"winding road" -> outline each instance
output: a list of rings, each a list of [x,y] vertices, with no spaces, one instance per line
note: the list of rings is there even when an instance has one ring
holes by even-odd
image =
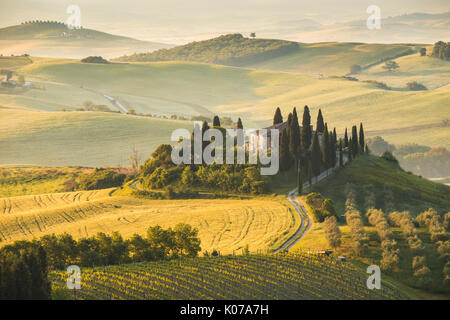
[[[293,206],[299,215],[301,220],[301,224],[299,228],[296,233],[287,240],[279,249],[274,252],[287,251],[293,247],[297,243],[307,234],[310,229],[312,225],[312,219],[303,205],[298,199],[297,188],[295,188],[287,194],[287,199]],[[319,176],[312,178],[312,184],[315,184],[330,176],[334,172],[335,168],[331,168],[326,171],[322,172]],[[309,187],[309,181],[303,184],[303,188]]]

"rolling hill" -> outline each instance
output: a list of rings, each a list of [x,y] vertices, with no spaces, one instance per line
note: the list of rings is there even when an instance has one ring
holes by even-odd
[[[363,121],[367,136],[380,135],[393,144],[414,142],[425,145],[450,147],[450,128],[442,124],[450,115],[448,104],[450,92],[446,87],[448,62],[415,55],[398,58],[405,75],[411,79],[424,73],[427,85],[441,86],[433,90],[421,91],[407,91],[403,89],[385,90],[366,82],[288,72],[261,70],[185,62],[120,63],[104,64],[85,64],[75,60],[20,57],[0,59],[0,68],[14,65],[17,74],[21,74],[38,88],[26,90],[0,90],[0,145],[4,151],[0,156],[0,163],[20,163],[63,166],[68,165],[98,166],[106,164],[115,165],[126,162],[133,143],[137,144],[145,157],[160,143],[169,142],[171,132],[178,127],[192,128],[192,124],[188,122],[118,114],[76,111],[87,99],[96,104],[103,104],[113,111],[120,111],[104,95],[115,98],[123,105],[139,114],[149,114],[168,117],[175,115],[187,118],[198,115],[209,116],[216,114],[242,118],[245,128],[254,128],[270,125],[275,107],[279,106],[285,116],[295,105],[298,109],[307,104],[311,108],[313,122],[320,107],[327,122],[342,135],[344,128]],[[375,66],[364,71],[360,77],[375,78],[380,77]],[[402,76],[393,74],[389,78],[401,83]],[[420,69],[413,71],[413,64],[419,65]]]
[[[4,55],[17,55],[28,54],[36,56],[65,58],[81,58],[92,55],[95,56],[99,55],[108,58],[120,55],[143,51],[150,51],[163,48],[171,47],[171,45],[161,43],[142,41],[126,37],[114,35],[94,30],[84,28],[70,30],[65,24],[58,22],[40,21],[38,22],[28,22],[0,29],[0,53]]]

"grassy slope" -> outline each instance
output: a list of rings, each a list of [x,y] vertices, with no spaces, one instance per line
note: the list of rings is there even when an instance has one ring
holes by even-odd
[[[0,147],[2,151],[0,155],[0,163],[51,165],[116,166],[128,166],[131,153],[135,144],[143,160],[148,158],[150,154],[160,143],[170,143],[170,134],[174,129],[183,128],[192,129],[191,123],[182,121],[167,120],[100,112],[47,112],[4,108],[0,108]]]
[[[66,182],[75,180],[78,175],[93,170],[88,168],[76,167],[46,167],[7,165],[9,166],[0,166],[0,197],[7,197],[31,194],[38,194],[62,192],[66,190],[65,184]]]
[[[384,58],[395,56],[404,52],[410,48],[414,49],[415,45],[393,44],[377,44],[347,43],[325,42],[326,43],[300,44],[300,51],[289,55],[268,60],[261,63],[257,63],[250,66],[261,69],[284,71],[291,71],[310,74],[341,75],[347,74],[350,70],[350,65],[357,64],[364,66],[374,63]]]
[[[336,79],[319,79],[310,75],[218,66],[203,64],[174,62],[100,65],[96,64],[82,64],[73,60],[32,58],[34,63],[24,66],[17,71],[33,82],[45,86],[46,90],[31,89],[23,93],[0,93],[0,107],[25,108],[52,111],[78,108],[86,99],[98,104],[105,104],[115,109],[102,95],[85,89],[95,89],[116,98],[127,107],[135,109],[139,113],[190,115],[211,115],[215,113],[226,115],[241,116],[246,128],[269,125],[275,107],[279,105],[285,115],[294,105],[301,109],[306,104],[311,107],[313,124],[318,108],[322,108],[326,121],[341,134],[344,128],[363,121],[368,136],[376,129],[378,135],[382,135],[392,143],[414,142],[427,145],[450,147],[450,127],[435,127],[423,130],[393,132],[389,129],[437,123],[450,116],[448,85],[435,90],[416,92],[381,90],[369,84]],[[116,164],[127,156],[92,146],[89,139],[84,142],[60,144],[60,161],[51,150],[51,145],[45,144],[45,139],[57,140],[70,134],[65,128],[48,133],[45,125],[42,130],[41,146],[25,139],[28,135],[25,131],[16,135],[16,140],[11,140],[11,134],[3,132],[0,141],[9,150],[4,159],[10,163],[25,163],[14,155],[14,150],[45,150],[49,148],[53,163],[44,163],[48,158],[43,157],[41,164],[64,165],[102,165],[106,162]],[[128,117],[124,122],[114,121],[114,131],[101,134],[101,127],[107,120],[101,122],[95,138],[105,140],[105,148],[116,144],[122,150],[129,147],[133,140],[141,144],[148,140],[143,128],[145,123],[155,123],[150,120],[136,119],[137,125],[130,125],[135,121]],[[85,162],[67,162],[72,150],[80,147],[80,143],[92,153],[108,153],[107,159],[94,156]],[[103,118],[103,115],[83,115],[75,114],[60,116],[47,113],[48,119],[65,117],[68,123],[73,115],[78,127],[90,127],[96,119]],[[178,122],[163,128],[167,123],[157,122],[157,129],[150,135],[155,141],[167,141],[174,126],[185,126]],[[2,108],[2,122],[11,126],[18,116],[15,112]],[[428,77],[438,82],[445,80],[445,67],[437,66],[440,71]],[[114,140],[119,134],[123,141],[123,134],[129,139],[125,144]],[[115,115],[104,115],[108,119],[125,119]],[[400,59],[411,59],[410,65],[414,64],[417,55]],[[430,63],[437,63],[430,58],[422,58]],[[426,70],[429,64],[424,64],[420,70]],[[151,150],[157,142],[143,151]],[[73,134],[69,142],[77,139]],[[402,63],[405,69],[408,64]]]
[[[256,197],[245,200],[233,199],[155,200],[136,198],[132,196],[115,195],[115,189],[100,190],[0,198],[0,226],[0,236],[4,242],[26,239],[38,238],[44,234],[69,232],[76,238],[90,236],[98,232],[106,232],[119,231],[127,239],[135,233],[143,235],[149,226],[160,225],[164,227],[173,227],[179,223],[187,223],[199,229],[199,236],[202,242],[202,249],[210,251],[214,248],[228,254],[241,249],[248,244],[251,251],[276,249],[296,232],[300,223],[298,215],[294,213],[292,208],[284,197]]]
[[[394,59],[400,65],[398,71],[393,72],[389,72],[382,68],[383,64],[372,67],[355,76],[362,80],[375,80],[383,82],[394,88],[404,88],[407,82],[416,81],[423,84],[430,89],[437,89],[450,84],[450,62],[427,56],[422,58],[419,54],[416,54]],[[428,50],[432,50],[430,46]]]
[[[344,206],[346,198],[345,191],[345,184],[352,183],[359,187],[366,185],[375,185],[377,194],[377,204],[383,207],[383,188],[386,184],[394,189],[395,201],[396,210],[408,210],[414,215],[431,207],[442,213],[444,213],[450,210],[450,187],[410,174],[400,169],[394,164],[375,156],[362,156],[355,159],[348,167],[339,170],[332,176],[322,182],[318,183],[313,189],[321,193],[325,196],[333,199],[340,214],[344,214]]]
[[[391,185],[394,189],[394,194],[396,210],[409,210],[414,215],[431,207],[442,213],[450,211],[450,188],[404,172],[381,158],[364,156],[356,159],[348,166],[327,179],[319,183],[313,190],[333,199],[339,215],[344,214],[345,197],[344,193],[346,183],[353,183],[357,187],[361,213],[364,215],[362,188],[365,185],[371,184],[375,186],[378,208],[384,209],[382,190],[384,184]],[[411,264],[413,256],[409,246],[399,228],[392,228],[400,250],[400,257],[399,272],[387,272],[387,277],[405,284],[404,289],[416,298],[425,299],[448,299],[448,296],[426,292],[409,287],[414,285],[415,281],[412,275]],[[365,226],[366,232],[370,235],[369,254],[363,257],[353,257],[351,232],[348,226],[344,223],[339,226],[342,234],[342,245],[337,251],[338,253],[351,258],[363,268],[367,265],[378,264],[381,258],[381,249],[376,230],[373,226]],[[419,235],[425,246],[425,255],[433,276],[434,282],[433,287],[440,292],[442,288],[441,284],[443,263],[439,261],[435,243],[431,242],[429,234],[424,228],[418,228]],[[293,247],[297,249],[323,249],[328,247],[322,224],[314,223],[308,234],[298,243]],[[307,206],[303,198],[303,203]]]

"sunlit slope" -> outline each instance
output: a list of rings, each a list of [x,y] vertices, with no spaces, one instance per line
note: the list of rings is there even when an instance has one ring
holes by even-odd
[[[225,253],[231,253],[248,245],[251,250],[260,250],[275,249],[294,234],[300,225],[299,217],[284,198],[258,198],[246,200],[223,200],[219,199],[209,200],[204,199],[192,200],[149,200],[134,198],[130,196],[114,196],[114,188],[104,190],[60,193],[32,196],[25,196],[6,198],[0,198],[0,236],[4,242],[39,237],[45,234],[68,232],[76,238],[90,236],[100,232],[119,231],[126,239],[136,233],[144,235],[149,226],[160,225],[164,227],[173,227],[179,223],[187,223],[199,229],[202,249],[207,250],[217,249]]]
[[[394,88],[405,88],[406,84],[411,81],[416,81],[424,85],[429,89],[436,89],[448,85],[450,82],[450,62],[440,59],[434,58],[427,56],[422,57],[418,54],[402,57],[393,60],[398,63],[399,67],[395,72],[390,72],[383,69],[383,64],[375,66],[364,71],[356,76],[362,80],[366,80],[368,79],[381,81]],[[429,47],[428,50],[431,51],[433,47]]]
[[[117,109],[102,94],[113,96],[125,106],[143,114],[181,115],[189,118],[193,115],[231,115],[235,118],[241,117],[246,128],[270,125],[275,107],[280,107],[285,117],[295,107],[301,112],[305,104],[311,108],[313,125],[319,108],[323,111],[325,120],[341,134],[345,128],[363,121],[367,136],[381,135],[393,143],[415,142],[426,145],[450,147],[450,127],[443,126],[443,120],[450,118],[450,92],[449,85],[426,91],[384,90],[367,83],[316,77],[302,74],[259,70],[191,63],[165,62],[134,64],[84,64],[69,60],[39,59],[33,58],[34,64],[27,65],[17,70],[34,83],[45,86],[45,90],[34,89],[21,93],[0,93],[0,144],[2,148],[0,163],[24,163],[48,165],[76,165],[93,166],[126,164],[133,144],[137,144],[145,159],[159,143],[169,142],[171,131],[181,127],[192,128],[191,123],[106,113],[80,112],[37,112],[30,109],[51,111],[74,110],[82,105],[85,100],[90,100],[97,104],[105,104],[112,110]]]
[[[284,71],[292,71],[317,75],[319,74],[330,75],[343,75],[350,72],[350,66],[357,64],[362,67],[377,63],[384,59],[400,55],[405,54],[410,50],[415,50],[416,45],[400,44],[375,44],[353,43],[323,42],[325,43],[314,43],[312,44],[300,43],[298,52],[250,65],[253,68]]]
[[[167,120],[111,113],[83,112],[47,112],[13,108],[0,108],[0,163],[51,165],[118,166],[116,165],[129,166],[129,157],[135,145],[144,161],[160,143],[170,143],[171,132],[178,128],[185,128],[192,129],[191,122]]]

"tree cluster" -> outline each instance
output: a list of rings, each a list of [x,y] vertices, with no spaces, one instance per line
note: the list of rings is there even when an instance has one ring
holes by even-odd
[[[341,244],[341,234],[340,230],[338,226],[337,220],[335,216],[330,216],[325,218],[323,225],[324,226],[325,238],[327,239],[328,243],[331,248],[336,248],[340,246]]]
[[[48,270],[46,253],[42,247],[38,245],[27,247],[20,245],[14,246],[6,246],[0,249],[0,300],[50,299],[51,293],[51,286],[48,277]]]
[[[347,225],[349,225],[353,242],[353,246],[354,252],[357,256],[362,256],[366,254],[368,250],[368,246],[369,238],[365,230],[360,212],[357,208],[356,203],[356,188],[350,184],[346,184],[346,191],[347,197],[345,205],[346,209],[345,216]]]
[[[34,250],[41,247],[44,253],[40,253],[45,259],[46,266],[52,269],[64,269],[68,266],[73,264],[86,267],[123,264],[132,262],[151,261],[184,257],[196,257],[201,248],[197,229],[185,224],[179,224],[172,228],[164,229],[159,226],[149,227],[145,238],[135,233],[129,240],[124,240],[119,232],[114,232],[110,235],[100,232],[93,236],[76,240],[68,233],[46,235],[37,240],[27,241],[17,241],[12,244],[3,247],[1,253],[2,258],[4,252],[20,252],[20,250]]]
[[[398,267],[399,261],[399,249],[395,240],[394,235],[391,230],[389,224],[382,211],[374,208],[372,208],[367,211],[368,222],[372,225],[376,227],[379,236],[381,240],[382,254],[382,259],[380,263],[380,267],[385,270],[394,270]]]
[[[443,60],[448,61],[450,60],[450,42],[447,42],[439,41],[434,44],[433,49],[431,55],[433,57],[438,58]]]

